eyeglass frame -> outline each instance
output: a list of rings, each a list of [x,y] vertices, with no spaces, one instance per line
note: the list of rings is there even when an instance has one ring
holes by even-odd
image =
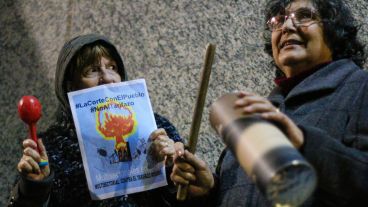
[[[275,31],[280,31],[285,23],[290,18],[294,26],[299,27],[307,27],[315,23],[318,23],[322,21],[319,14],[318,13],[315,9],[304,7],[305,8],[300,8],[295,11],[289,12],[288,13],[290,14],[283,14],[285,15],[280,14],[273,16],[266,22],[268,23],[266,23],[270,31],[274,32]],[[309,10],[311,14],[311,15],[309,18],[311,19],[306,22],[296,22],[296,13],[299,11],[306,11],[304,10]],[[280,24],[276,29],[275,26],[272,26],[272,20],[277,17],[281,17],[278,19],[283,19],[282,25],[281,23],[278,24]]]

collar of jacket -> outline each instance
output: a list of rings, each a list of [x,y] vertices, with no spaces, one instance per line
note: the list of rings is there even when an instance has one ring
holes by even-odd
[[[348,59],[342,59],[333,62],[309,76],[302,81],[291,90],[285,97],[283,96],[280,88],[276,87],[271,93],[269,97],[270,101],[274,103],[279,103],[283,101],[281,100],[287,101],[295,97],[304,95],[310,93],[323,91],[328,90],[334,90],[339,85],[350,75],[355,71],[360,69],[352,60]]]

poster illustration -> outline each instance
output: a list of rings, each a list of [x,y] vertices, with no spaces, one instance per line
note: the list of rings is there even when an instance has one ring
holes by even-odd
[[[146,85],[144,78],[125,82],[104,85],[72,92],[68,93],[70,105],[75,125],[82,156],[85,171],[89,189],[92,199],[102,199],[148,190],[167,185],[165,171],[163,162],[156,162],[147,154],[148,150],[149,142],[148,138],[151,132],[157,128],[152,109]]]

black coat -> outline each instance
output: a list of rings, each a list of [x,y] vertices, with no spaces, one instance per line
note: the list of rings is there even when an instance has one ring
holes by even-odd
[[[99,206],[124,207],[147,206],[157,205],[162,206],[171,206],[170,204],[175,197],[176,187],[167,179],[170,186],[163,187],[144,192],[134,194],[127,196],[121,196],[103,200],[92,200],[89,193],[78,142],[73,122],[70,117],[65,113],[60,113],[56,123],[50,127],[47,131],[39,136],[43,139],[47,151],[52,172],[48,179],[41,182],[30,181],[23,177],[20,180],[14,188],[11,194],[10,206],[41,206],[46,203],[50,206]],[[171,139],[175,142],[182,141],[174,126],[165,118],[155,113],[156,124],[158,128],[164,128]],[[170,176],[170,169],[168,168],[166,174]]]
[[[368,206],[368,73],[362,70],[351,61],[344,59],[329,64],[306,78],[296,86],[285,96],[278,87],[274,89],[269,97],[270,101],[293,120],[303,130],[305,141],[301,152],[317,171],[318,181],[317,189],[312,197],[303,206]],[[249,207],[270,206],[240,166],[236,159],[230,151],[226,150],[218,172],[218,189],[215,193],[216,206],[244,206]]]

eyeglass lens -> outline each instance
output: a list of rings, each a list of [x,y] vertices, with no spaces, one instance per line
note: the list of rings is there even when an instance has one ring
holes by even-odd
[[[309,8],[301,8],[293,12],[290,12],[288,15],[284,14],[280,14],[273,17],[268,21],[268,24],[271,30],[272,31],[281,29],[281,28],[286,21],[290,18],[296,26],[304,26],[309,23],[315,20],[316,20],[316,16],[317,16],[313,10]]]

